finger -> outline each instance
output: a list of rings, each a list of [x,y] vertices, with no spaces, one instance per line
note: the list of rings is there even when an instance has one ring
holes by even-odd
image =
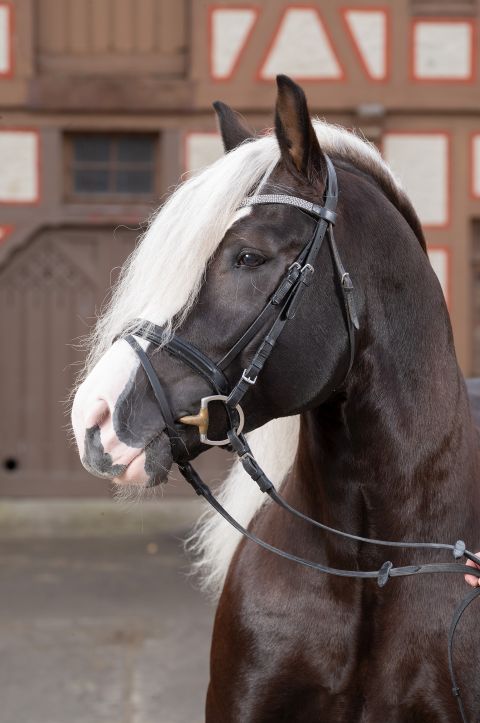
[[[480,569],[480,566],[478,565],[473,561],[467,558],[466,565],[471,567],[475,567],[479,569]]]
[[[477,587],[480,586],[480,579],[473,575],[467,575],[469,574],[465,575],[465,580],[467,583],[473,587]],[[466,565],[469,567],[480,569],[480,566],[478,565],[473,561],[469,559],[466,561]]]
[[[475,576],[466,574],[468,575],[465,575],[465,580],[470,586],[475,587],[479,587],[480,585],[480,579]]]

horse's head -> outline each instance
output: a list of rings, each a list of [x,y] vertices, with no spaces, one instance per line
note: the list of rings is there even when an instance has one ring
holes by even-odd
[[[97,328],[90,371],[76,392],[72,416],[75,434],[83,464],[90,472],[122,483],[155,484],[165,479],[172,462],[171,429],[135,351],[121,335],[127,327],[151,362],[170,411],[184,457],[193,458],[205,449],[197,428],[177,421],[197,413],[201,399],[217,392],[210,382],[177,355],[148,341],[135,320],[139,317],[166,328],[164,342],[172,330],[214,362],[223,359],[266,307],[252,335],[222,367],[231,391],[243,374],[275,320],[286,313],[285,303],[298,286],[303,296],[293,318],[286,322],[256,384],[250,384],[241,402],[247,432],[275,418],[297,413],[322,403],[342,382],[349,367],[352,344],[342,288],[341,268],[329,242],[321,245],[313,269],[298,277],[309,258],[301,254],[309,249],[321,219],[304,208],[283,202],[241,204],[251,194],[288,196],[322,206],[328,182],[328,161],[321,148],[309,114],[303,91],[287,77],[279,76],[274,133],[254,140],[235,112],[219,102],[216,107],[226,155],[210,168],[182,185],[157,216],[124,273],[109,308]],[[208,436],[215,439],[224,438],[229,424],[224,404],[211,405]],[[295,282],[276,306],[269,303],[292,267]],[[353,252],[342,249],[345,224],[340,200],[338,230],[339,246],[350,263]]]

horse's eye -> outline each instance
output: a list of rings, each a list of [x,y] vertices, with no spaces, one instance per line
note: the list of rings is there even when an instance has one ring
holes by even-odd
[[[249,268],[253,268],[262,265],[265,261],[265,257],[259,253],[251,251],[243,251],[238,255],[236,265],[239,266],[244,266]]]

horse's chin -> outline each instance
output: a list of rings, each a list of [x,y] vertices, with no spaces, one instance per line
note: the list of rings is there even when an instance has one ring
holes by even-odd
[[[139,502],[151,500],[163,494],[163,487],[167,481],[165,479],[154,486],[147,486],[139,484],[131,484],[127,483],[121,484],[114,482],[113,493],[114,499],[119,502]]]
[[[173,461],[169,439],[165,433],[161,433],[152,440],[141,453],[137,455],[119,476],[115,476],[112,480],[119,495],[123,497],[134,498],[144,497],[146,491],[166,483]]]

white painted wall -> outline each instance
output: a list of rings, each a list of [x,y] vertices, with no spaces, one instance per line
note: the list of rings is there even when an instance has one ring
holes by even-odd
[[[193,132],[186,135],[185,142],[185,170],[190,172],[201,169],[215,161],[224,154],[223,147],[220,135],[215,133],[201,132]]]
[[[38,198],[39,190],[38,167],[39,163],[38,154],[38,138],[36,133],[31,131],[16,131],[0,130],[0,202],[28,203],[35,202]]]
[[[337,79],[342,77],[342,71],[320,16],[314,8],[289,8],[284,15],[276,37],[260,73],[261,78],[270,79],[281,73],[290,75],[297,78]]]
[[[449,139],[445,134],[435,133],[410,134],[394,133],[386,133],[383,140],[383,155],[406,190],[423,224],[433,226],[444,226],[448,221],[448,167]]]
[[[385,11],[367,10],[346,10],[345,19],[347,23],[368,71],[372,78],[380,80],[386,77],[387,71],[387,17]]]
[[[435,79],[439,78],[457,80],[466,80],[472,75],[472,28],[469,22],[429,21],[417,21],[414,26],[413,37],[414,46],[413,48],[414,76],[420,79]]]
[[[212,10],[211,21],[211,67],[213,78],[224,79],[229,77],[242,50],[256,19],[256,12],[252,9],[247,8],[239,9],[219,8]]]

